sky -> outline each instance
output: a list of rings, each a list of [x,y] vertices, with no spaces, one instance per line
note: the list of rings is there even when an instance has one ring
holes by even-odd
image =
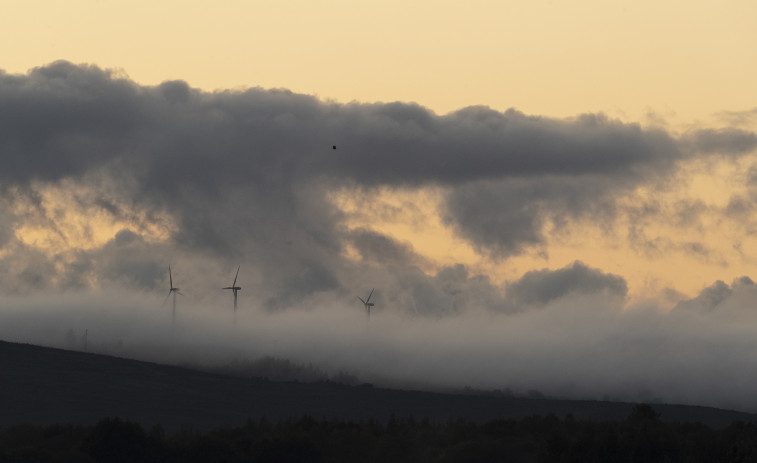
[[[418,2],[126,2],[122,1],[8,2],[0,21],[0,261],[0,338],[58,345],[68,329],[90,330],[95,340],[155,346],[169,338],[250,356],[278,355],[363,375],[463,387],[534,389],[566,397],[660,400],[753,409],[748,383],[754,384],[755,320],[757,157],[757,64],[754,2],[596,2],[592,1]],[[179,295],[180,326],[167,321],[168,265]],[[239,265],[239,309],[235,316],[229,287]],[[368,323],[359,299],[374,289],[375,308]]]

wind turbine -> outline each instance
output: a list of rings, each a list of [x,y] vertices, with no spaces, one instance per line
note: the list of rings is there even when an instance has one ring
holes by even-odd
[[[373,288],[370,293],[368,297],[364,300],[358,296],[358,298],[364,305],[368,318],[370,318],[370,308],[374,306],[374,303],[370,302],[371,297],[373,292],[376,288]]]
[[[163,302],[164,305],[166,301],[173,293],[172,310],[172,323],[176,322],[175,321],[176,299],[176,294],[184,296],[179,290],[181,288],[173,287],[171,269],[169,264],[169,283],[170,287],[169,292]]]
[[[240,265],[238,268],[234,281],[231,287],[225,287],[221,289],[229,289],[233,291],[234,301],[234,309],[236,312],[237,306],[237,299],[238,293],[241,289],[241,287],[236,286],[236,283],[238,276]]]

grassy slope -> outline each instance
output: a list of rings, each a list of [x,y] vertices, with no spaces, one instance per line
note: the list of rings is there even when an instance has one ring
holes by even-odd
[[[365,386],[347,386],[329,383],[274,382],[217,375],[181,368],[113,357],[0,341],[0,426],[22,423],[44,424],[63,423],[90,424],[110,415],[137,422],[147,427],[160,423],[169,431],[188,426],[200,430],[221,426],[239,426],[249,418],[258,419],[264,416],[274,421],[308,414],[316,418],[335,418],[349,420],[385,420],[393,413],[399,416],[427,417],[434,420],[462,417],[479,423],[498,418],[519,418],[532,415],[554,413],[559,416],[571,413],[578,419],[623,420],[630,412],[633,404],[590,401],[577,401],[460,395],[384,389]],[[667,405],[654,405],[664,421],[700,421],[712,427],[723,427],[735,420],[755,420],[752,414],[702,407]]]

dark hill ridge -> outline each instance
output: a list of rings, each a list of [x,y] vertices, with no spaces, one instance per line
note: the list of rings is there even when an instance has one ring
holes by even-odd
[[[622,420],[630,414],[634,404],[611,402],[538,399],[449,394],[376,388],[367,385],[347,386],[328,382],[312,383],[282,382],[232,377],[146,362],[94,354],[0,341],[0,426],[23,423],[44,424],[64,423],[91,424],[105,417],[117,416],[125,420],[136,421],[147,427],[160,423],[168,430],[176,430],[184,426],[204,430],[220,426],[240,426],[249,418],[258,419],[265,417],[272,421],[309,415],[315,418],[331,418],[355,421],[372,419],[385,422],[392,414],[402,417],[411,416],[439,421],[460,417],[480,423],[499,418],[520,418],[536,414],[574,415],[577,419]],[[703,407],[675,405],[653,405],[665,421],[699,421],[715,428],[721,428],[736,420],[755,421],[754,414]]]

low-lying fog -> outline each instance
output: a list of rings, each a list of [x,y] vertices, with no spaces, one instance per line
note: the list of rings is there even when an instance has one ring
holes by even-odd
[[[390,308],[375,308],[369,321],[360,302],[315,305],[274,312],[243,305],[234,313],[230,297],[213,305],[193,305],[191,299],[178,297],[174,324],[171,299],[161,306],[161,297],[152,295],[100,294],[4,298],[0,322],[0,337],[4,340],[81,350],[93,352],[166,363],[207,367],[220,367],[272,357],[319,369],[332,377],[344,373],[378,385],[449,390],[473,389],[510,391],[519,395],[538,392],[551,397],[695,404],[754,411],[754,385],[757,381],[757,351],[753,348],[757,333],[754,311],[744,309],[753,298],[754,285],[747,285],[714,310],[685,310],[681,306],[667,313],[653,308],[622,308],[602,297],[564,297],[539,309],[508,315],[473,309],[439,319],[406,316]]]

